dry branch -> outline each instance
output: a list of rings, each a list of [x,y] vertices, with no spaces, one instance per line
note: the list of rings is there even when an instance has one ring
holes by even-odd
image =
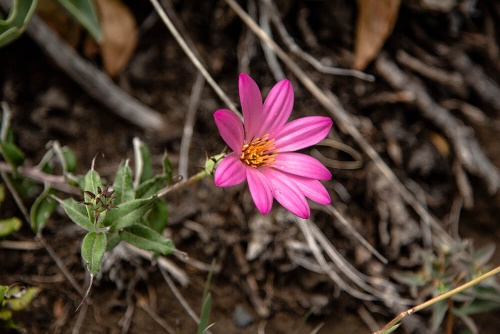
[[[500,175],[497,169],[486,156],[474,136],[472,129],[467,127],[457,119],[447,110],[442,107],[433,100],[422,85],[418,81],[413,79],[397,67],[398,66],[383,53],[377,59],[375,64],[377,72],[395,89],[412,91],[415,95],[415,102],[423,116],[429,120],[445,134],[451,142],[455,150],[457,157],[467,171],[480,177],[485,181],[491,194],[496,193],[500,185]]]
[[[443,45],[438,46],[439,51],[448,54],[450,63],[456,70],[462,73],[466,84],[478,95],[480,99],[492,106],[500,114],[500,86],[497,84],[487,76],[482,67],[475,65],[467,55],[462,51],[453,50],[453,52],[447,47]]]

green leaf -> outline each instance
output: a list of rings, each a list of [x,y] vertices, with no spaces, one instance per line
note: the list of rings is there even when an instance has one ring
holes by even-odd
[[[415,273],[407,271],[396,271],[396,270],[391,272],[391,276],[396,280],[399,282],[412,287],[419,287],[427,285],[429,283],[429,279],[424,275],[421,273]]]
[[[442,300],[433,305],[433,311],[431,321],[431,327],[435,332],[439,328],[443,320],[445,315],[448,310],[448,301],[446,300]]]
[[[106,248],[106,251],[110,251],[116,247],[122,240],[119,236],[117,231],[113,233],[109,234],[107,238],[108,240]]]
[[[57,198],[56,199],[61,205],[68,216],[74,223],[88,231],[95,231],[95,227],[90,220],[85,205],[77,202],[74,199],[70,198],[63,201]]]
[[[117,208],[111,209],[107,214],[103,222],[103,226],[110,226],[110,232],[132,225],[145,215],[147,211],[151,209],[157,200],[156,196],[145,199],[138,199],[123,203]]]
[[[25,308],[30,304],[33,299],[41,290],[40,288],[36,287],[30,287],[22,291],[20,286],[16,285],[16,286],[9,288],[6,293],[7,297],[11,296],[11,298],[7,300],[4,300],[4,307],[9,309],[13,311],[19,311]]]
[[[468,329],[461,331],[460,334],[469,334],[478,333],[480,332],[478,328],[473,319],[467,316],[458,316],[467,327]]]
[[[209,319],[211,306],[211,296],[209,290],[213,273],[215,269],[215,263],[216,265],[215,259],[213,259],[210,270],[209,270],[205,284],[203,294],[203,303],[201,312],[200,317],[200,321],[197,333],[202,334],[206,333],[207,331],[212,325],[208,326]]]
[[[163,158],[163,174],[164,174],[167,185],[171,186],[173,183],[173,168],[170,160],[169,159],[168,155],[165,151]]]
[[[13,218],[3,219],[5,220],[0,220],[0,238],[9,235],[15,231],[19,230],[22,226],[22,222],[19,218],[15,217],[11,217]]]
[[[93,0],[58,0],[59,4],[63,6],[84,28],[88,31],[99,44],[103,41],[103,36],[101,28]]]
[[[487,264],[490,260],[493,255],[494,255],[496,247],[495,244],[492,243],[480,249],[475,252],[474,252],[472,256],[475,263],[474,263],[477,267],[481,267]]]
[[[102,185],[99,174],[95,171],[96,170],[90,169],[85,176],[84,181],[84,189],[85,191],[89,191],[95,194],[99,193],[98,192],[98,187],[102,187]],[[89,202],[91,198],[86,195],[85,200]]]
[[[32,180],[24,177],[17,177],[13,175],[7,175],[7,178],[9,178],[13,186],[20,196],[28,198],[29,197],[35,196],[40,192],[40,188],[39,184]]]
[[[152,209],[148,215],[147,220],[148,226],[158,233],[161,234],[165,228],[167,224],[169,215],[168,207],[166,201],[163,199],[159,199],[155,204]]]
[[[72,150],[67,147],[63,147],[62,149],[63,155],[66,165],[66,172],[71,173],[75,171],[77,166],[77,162],[76,157]]]
[[[500,307],[500,303],[494,301],[486,300],[475,300],[467,304],[462,307],[453,309],[453,314],[460,316],[467,316],[475,314],[487,312]]]
[[[0,308],[1,308],[5,293],[7,292],[8,288],[8,286],[0,285]]]
[[[14,322],[12,318],[12,311],[5,309],[0,308],[0,328],[18,329]],[[20,333],[25,334],[25,332],[21,331],[20,332]]]
[[[106,234],[102,232],[98,233],[94,232],[89,232],[85,237],[82,243],[81,249],[81,253],[82,257],[86,263],[87,268],[91,275],[96,276],[99,272],[103,257],[106,250],[107,240]]]
[[[485,286],[487,287],[485,287],[478,285],[474,287],[474,293],[473,293],[476,299],[493,301],[494,302],[500,303],[500,292],[495,289],[496,288]],[[485,281],[481,282],[484,283]]]
[[[132,171],[128,165],[128,161],[124,161],[126,162],[122,162],[116,174],[115,179],[113,185],[114,194],[117,198],[116,199],[116,204],[124,203],[135,199],[135,195],[132,178]]]
[[[0,20],[0,48],[8,44],[18,38],[25,31],[26,27],[34,12],[37,4],[37,0],[14,0],[8,17],[6,20]]]
[[[41,193],[35,201],[30,210],[30,214],[31,226],[35,234],[39,234],[47,222],[50,216],[54,211],[57,206],[57,201],[49,195],[55,192],[51,188],[47,188]]]
[[[209,328],[208,321],[209,321],[211,306],[211,295],[209,292],[204,299],[204,301],[202,306],[202,310],[200,316],[200,321],[198,327],[197,334],[205,334]]]
[[[155,194],[161,189],[163,188],[165,180],[165,176],[159,175],[144,182],[140,184],[136,191],[136,197],[139,198],[146,198],[151,196]]]
[[[5,142],[1,143],[1,147],[3,155],[6,161],[15,169],[23,164],[25,157],[24,153],[13,143]]]
[[[98,188],[102,188],[102,186],[99,174],[95,170],[91,169],[86,173],[84,180],[84,191],[88,191],[96,195],[98,194]],[[92,224],[95,224],[95,216],[93,207],[87,204],[86,210]],[[84,201],[92,203],[93,199],[88,195],[84,192]]]
[[[143,167],[142,172],[140,179],[141,184],[150,179],[153,178],[154,174],[151,160],[151,156],[149,148],[142,142],[141,141],[140,152],[143,163]]]
[[[5,200],[5,186],[2,182],[2,184],[0,184],[0,204],[4,202]]]
[[[175,247],[172,240],[165,238],[161,235],[148,227],[140,224],[134,224],[127,227],[120,231],[119,232],[120,238],[130,244],[142,249],[159,253],[166,255],[173,253],[175,249]]]

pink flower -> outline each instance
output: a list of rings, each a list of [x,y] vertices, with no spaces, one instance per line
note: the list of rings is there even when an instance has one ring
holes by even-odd
[[[214,179],[216,186],[225,187],[238,185],[246,179],[254,202],[261,213],[266,214],[271,210],[274,197],[281,205],[294,214],[302,218],[309,218],[310,210],[306,197],[320,204],[329,204],[331,200],[327,190],[318,180],[331,180],[331,172],[316,159],[304,154],[291,152],[316,144],[326,137],[332,125],[331,118],[317,116],[305,117],[286,123],[293,109],[294,97],[291,82],[285,79],[279,82],[273,87],[263,105],[261,93],[257,85],[248,75],[243,73],[239,78],[239,92],[244,121],[244,126],[236,114],[226,109],[217,110],[214,115],[216,124],[223,139],[233,151],[222,160],[215,171]]]

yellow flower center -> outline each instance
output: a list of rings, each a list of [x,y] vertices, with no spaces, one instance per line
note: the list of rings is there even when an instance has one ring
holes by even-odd
[[[240,160],[247,165],[254,168],[263,167],[269,167],[271,163],[275,161],[274,157],[277,156],[277,151],[275,150],[274,139],[268,139],[270,135],[266,134],[260,138],[253,139],[250,143],[244,144],[242,148],[242,152],[240,156]]]

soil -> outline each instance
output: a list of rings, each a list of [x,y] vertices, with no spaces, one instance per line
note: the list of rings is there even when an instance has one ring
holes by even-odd
[[[317,333],[367,333],[373,331],[361,315],[368,311],[380,327],[396,315],[380,302],[364,302],[343,291],[324,273],[317,273],[296,263],[290,256],[290,240],[306,242],[300,230],[275,203],[262,237],[272,237],[255,259],[242,264],[241,259],[252,242],[254,224],[260,219],[245,185],[223,189],[217,188],[211,179],[205,179],[187,189],[167,196],[171,215],[166,234],[191,258],[209,265],[214,258],[218,266],[211,283],[213,333],[312,333],[322,324]],[[110,182],[120,162],[125,159],[133,160],[132,138],[140,137],[151,149],[155,168],[161,169],[161,158],[166,149],[175,168],[179,160],[181,131],[163,136],[154,135],[120,118],[89,95],[54,64],[27,35],[0,51],[0,99],[8,103],[13,113],[12,125],[16,143],[27,155],[26,165],[35,166],[42,157],[49,141],[56,140],[72,149],[78,158],[78,174],[85,174],[96,154],[96,170]],[[77,327],[80,333],[163,333],[162,319],[179,333],[195,333],[196,326],[165,281],[156,263],[128,254],[110,260],[111,265],[94,282],[89,306],[82,309],[84,321],[78,324],[80,314],[72,314],[82,298],[65,277],[45,248],[40,246],[31,250],[0,249],[0,285],[19,283],[43,288],[29,307],[15,315],[16,322],[29,333],[71,333]],[[429,210],[446,222],[454,202],[461,194],[454,172],[457,155],[443,129],[421,114],[415,102],[396,101],[391,103],[370,102],[370,98],[394,91],[371,64],[365,71],[377,77],[373,83],[354,78],[318,73],[295,57],[318,85],[333,92],[346,110],[356,116],[363,135],[407,186],[410,180],[422,190]],[[420,263],[402,265],[423,242],[421,230],[409,236],[411,223],[420,220],[415,212],[403,204],[408,223],[397,229],[397,219],[389,219],[391,242],[385,244],[380,233],[380,207],[385,200],[390,212],[400,203],[392,202],[373,189],[373,168],[368,157],[363,155],[364,166],[356,170],[332,168],[333,180],[326,184],[334,205],[363,237],[390,261],[386,267],[368,253],[333,217],[314,208],[312,219],[340,253],[361,272],[391,280],[391,269],[416,270]],[[449,12],[431,11],[413,1],[403,1],[397,23],[383,50],[393,60],[400,49],[417,56],[419,47],[432,54],[430,43],[442,43],[465,51],[496,85],[500,85],[500,59],[488,39],[498,46],[500,32],[500,7],[493,1],[467,1]],[[182,129],[197,71],[158,19],[153,26],[143,30],[135,53],[126,69],[115,79],[115,83],[145,104],[162,113],[172,129]],[[277,1],[286,27],[299,45],[319,59],[347,68],[352,64],[357,9],[354,2],[342,0],[324,1]],[[238,101],[238,48],[247,29],[223,1],[177,1],[175,7],[215,79],[234,101]],[[468,85],[464,94],[457,94],[453,87],[436,82],[398,64],[438,102],[455,99],[480,109],[487,121],[479,124],[455,109],[451,115],[472,130],[481,148],[496,167],[500,166],[499,112]],[[488,193],[488,182],[478,174],[466,173],[472,188],[473,207],[460,210],[458,235],[478,247],[499,243],[500,235],[496,220],[500,213],[500,195]],[[206,154],[216,154],[225,148],[211,116],[215,110],[226,107],[209,86],[205,85],[197,112],[189,158],[189,175],[196,173],[205,161]],[[80,254],[80,246],[84,233],[59,210],[52,217],[42,233],[45,239],[81,286],[87,287],[89,283]],[[168,258],[189,275],[189,285],[178,289],[198,315],[207,272],[173,257]],[[328,114],[289,71],[284,72],[292,82],[296,99],[292,118]],[[260,46],[256,40],[249,72],[266,94],[275,82]],[[500,325],[500,312],[491,311],[474,317],[481,333],[496,333]],[[124,1],[133,8],[140,27],[153,11],[148,2]],[[308,46],[298,21],[305,9],[309,14],[306,21],[317,40],[317,47]],[[257,282],[256,294],[270,309],[269,317],[260,316],[251,297],[251,277]],[[357,142],[334,126],[331,137],[362,152]],[[12,197],[2,204],[1,217],[22,216]],[[36,239],[27,224],[7,239],[32,242]],[[433,53],[431,67],[456,72],[440,55]],[[423,326],[413,332],[429,333],[430,311],[418,316]],[[347,154],[327,152],[334,159],[351,160]],[[490,266],[500,266],[500,255],[497,251],[490,261]],[[411,298],[407,287],[400,286],[402,297]],[[453,333],[464,329],[463,324],[456,320]],[[28,208],[37,196],[23,198]],[[445,229],[453,234],[452,226],[444,225]],[[422,38],[421,30],[427,32],[427,39]],[[237,326],[248,318],[247,326]]]

